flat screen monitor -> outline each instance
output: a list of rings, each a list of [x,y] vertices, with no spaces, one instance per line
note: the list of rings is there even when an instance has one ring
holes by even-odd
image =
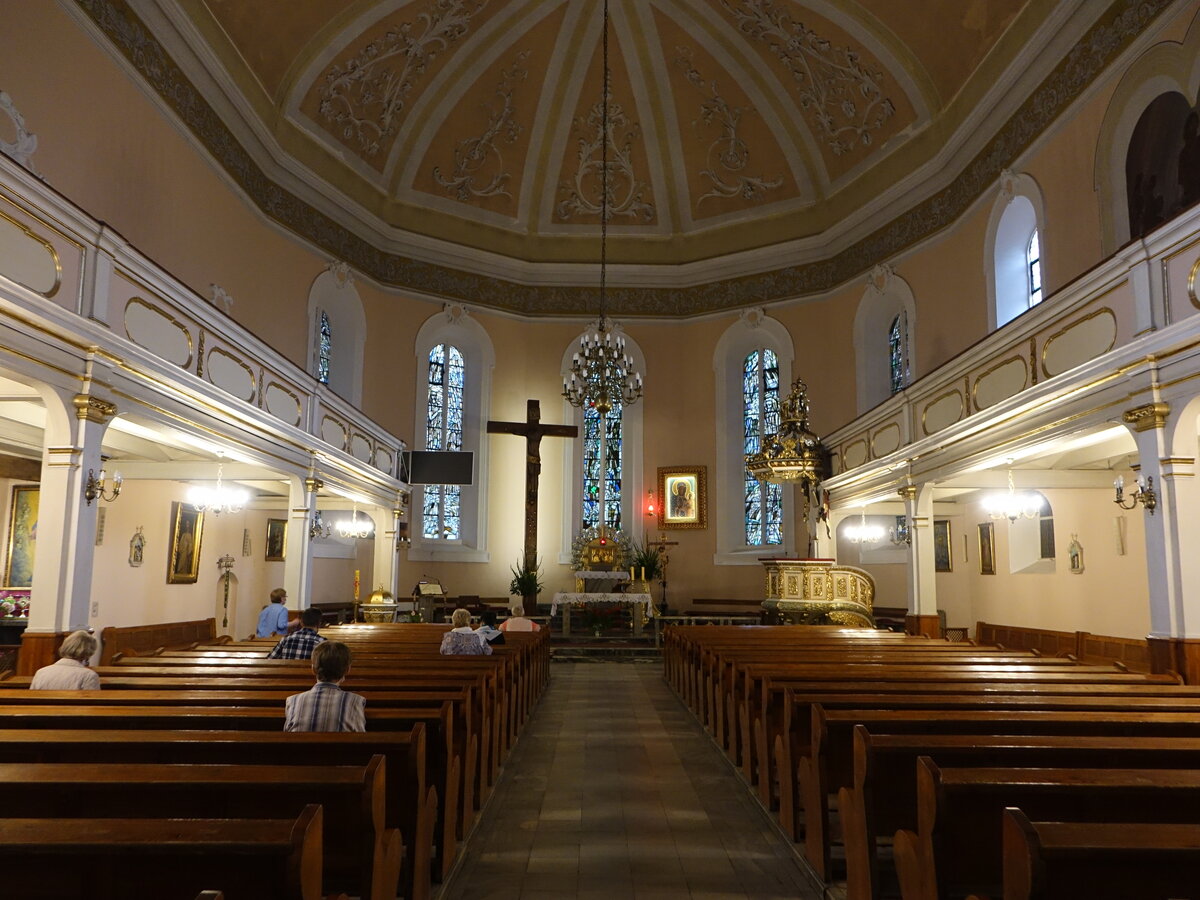
[[[405,454],[407,474],[406,482],[412,485],[448,484],[469,485],[473,484],[473,451],[412,451]]]

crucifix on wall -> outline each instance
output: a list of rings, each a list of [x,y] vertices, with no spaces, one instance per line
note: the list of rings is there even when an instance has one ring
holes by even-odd
[[[540,402],[531,398],[527,403],[527,417],[525,422],[511,422],[491,421],[487,422],[487,433],[492,434],[509,434],[525,436],[527,442],[526,457],[524,562],[526,570],[533,571],[537,565],[537,517],[538,483],[541,469],[540,442],[542,437],[575,437],[579,434],[577,426],[559,425],[542,425],[540,421]]]

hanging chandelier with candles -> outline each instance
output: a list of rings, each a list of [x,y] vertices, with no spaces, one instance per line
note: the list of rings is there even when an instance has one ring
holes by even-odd
[[[223,452],[218,451],[218,461],[217,479],[215,487],[204,485],[195,485],[190,488],[188,494],[188,503],[201,512],[210,512],[216,516],[224,512],[233,513],[240,512],[246,505],[249,499],[249,491],[240,487],[228,487],[223,484]]]
[[[988,495],[983,503],[992,519],[1007,519],[1014,524],[1019,518],[1039,518],[1044,507],[1044,498],[1036,492],[1016,492],[1014,484],[1013,474],[1010,467],[1007,474],[1008,486],[1007,492]]]
[[[843,536],[852,543],[871,544],[881,542],[885,535],[885,531],[883,527],[877,524],[868,524],[865,515],[865,506],[860,514],[860,522],[856,525],[847,525],[843,530]]]
[[[357,513],[357,501],[353,501],[352,517],[348,519],[341,519],[337,524],[337,530],[340,536],[349,539],[364,539],[371,536],[374,530],[373,523],[368,516],[359,521]]]
[[[611,135],[610,115],[609,24],[608,0],[604,1],[603,8],[602,39],[602,81],[600,199],[601,238],[600,255],[599,312],[597,325],[580,339],[580,351],[574,354],[569,373],[564,377],[562,396],[574,407],[595,408],[603,418],[618,402],[623,406],[631,406],[643,395],[642,375],[635,370],[633,360],[626,352],[624,336],[614,334],[606,316],[607,227],[611,215],[608,152]]]

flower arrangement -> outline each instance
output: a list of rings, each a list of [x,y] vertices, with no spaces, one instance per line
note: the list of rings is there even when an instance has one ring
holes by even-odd
[[[25,590],[0,591],[0,618],[27,618],[29,614],[29,592]]]

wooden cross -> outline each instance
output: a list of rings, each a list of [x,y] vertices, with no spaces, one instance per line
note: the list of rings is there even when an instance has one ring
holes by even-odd
[[[488,434],[511,434],[524,436],[527,440],[524,562],[526,570],[534,570],[537,565],[537,517],[538,483],[541,469],[540,444],[542,436],[559,437],[575,437],[579,434],[577,426],[557,425],[541,425],[540,420],[540,405],[538,400],[531,399],[527,401],[527,418],[525,422],[511,422],[489,421],[486,426]]]

